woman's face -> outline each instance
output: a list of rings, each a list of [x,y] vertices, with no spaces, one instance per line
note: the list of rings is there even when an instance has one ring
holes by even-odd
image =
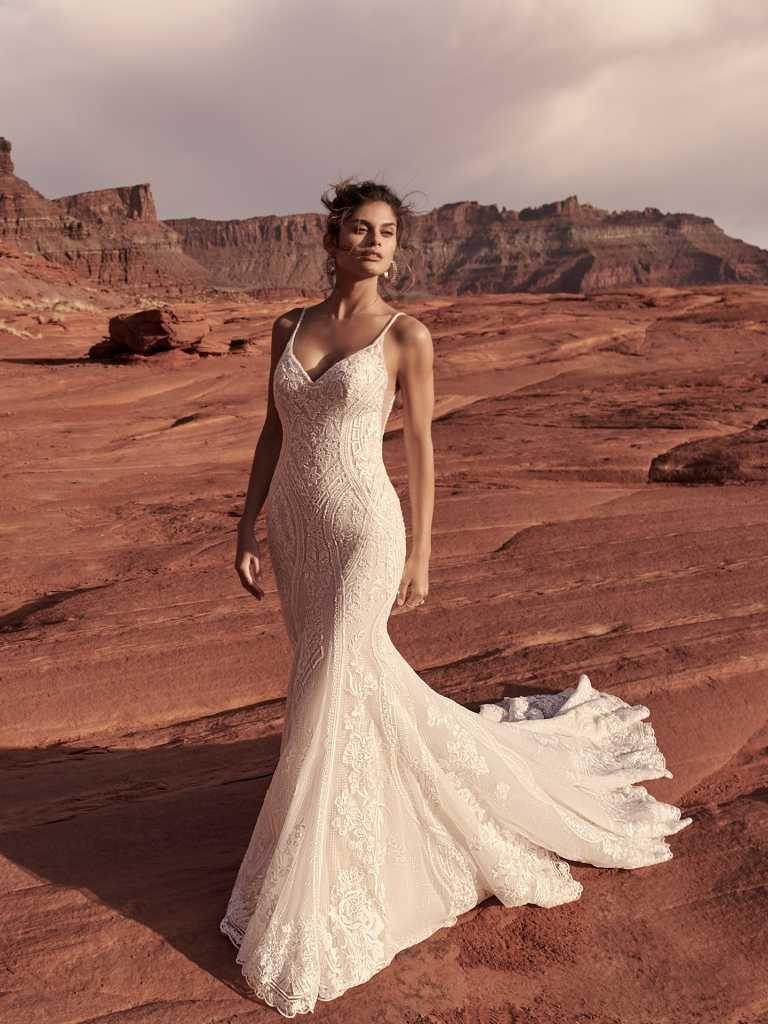
[[[356,276],[381,276],[389,267],[393,259],[397,243],[396,230],[396,219],[391,207],[384,201],[377,200],[364,202],[340,226],[338,247],[333,251],[336,258],[337,272],[342,269]]]

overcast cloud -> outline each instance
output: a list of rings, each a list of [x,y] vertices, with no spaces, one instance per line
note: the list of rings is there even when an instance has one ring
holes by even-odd
[[[421,213],[443,203],[470,199],[518,209],[578,194],[580,201],[615,210],[650,206],[711,216],[727,233],[768,248],[766,97],[768,93],[768,2],[759,0],[304,0],[0,0],[0,133],[12,141],[16,172],[48,196],[150,181],[161,217],[230,218],[320,210],[320,192],[335,178],[349,175],[381,178],[412,197]]]

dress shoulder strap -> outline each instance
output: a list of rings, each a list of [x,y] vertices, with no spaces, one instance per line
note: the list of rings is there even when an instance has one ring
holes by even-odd
[[[378,340],[382,339],[396,319],[401,315],[403,315],[403,311],[397,311],[392,315],[379,336]]]
[[[288,344],[292,345],[296,334],[302,322],[303,318],[305,312],[307,307],[302,307],[299,316],[293,329],[290,336]]]

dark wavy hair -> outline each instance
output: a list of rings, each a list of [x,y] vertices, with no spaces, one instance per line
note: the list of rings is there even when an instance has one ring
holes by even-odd
[[[368,201],[383,201],[389,205],[395,215],[397,248],[395,253],[398,283],[396,293],[401,294],[412,285],[414,275],[412,262],[409,258],[413,250],[408,240],[416,211],[406,200],[384,184],[369,180],[358,181],[352,178],[345,178],[330,185],[320,199],[328,211],[326,231],[338,246],[341,225],[355,213],[359,206]],[[386,277],[380,280],[387,298],[391,297]]]

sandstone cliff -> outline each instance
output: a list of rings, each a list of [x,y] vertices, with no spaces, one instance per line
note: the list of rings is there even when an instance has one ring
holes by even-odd
[[[563,201],[515,211],[470,201],[446,204],[416,218],[411,238],[414,294],[455,294],[524,291],[547,292],[585,292],[637,285],[681,286],[735,282],[768,283],[768,252],[726,235],[711,218],[685,213],[664,213],[650,206],[641,211],[610,211],[579,202],[575,195]],[[181,236],[184,251],[209,269],[213,283],[251,289],[254,294],[270,295],[280,291],[313,293],[327,287],[322,246],[324,215],[308,213],[219,221],[196,218],[165,220]]]
[[[0,238],[38,253],[48,262],[66,267],[93,283],[109,287],[132,287],[180,294],[207,285],[208,272],[183,252],[178,235],[158,219],[149,183],[92,191],[48,200],[27,182],[15,175],[10,142],[0,137]]]
[[[585,293],[636,286],[681,286],[768,282],[768,251],[727,236],[710,218],[687,213],[664,213],[658,209],[611,211],[580,202],[574,194],[564,200],[518,211],[467,201],[446,204],[415,218],[408,251],[409,269],[401,258],[396,283],[414,296],[525,291]],[[14,173],[10,142],[0,137],[0,238],[34,251],[51,264],[65,266],[92,284],[161,297],[246,292],[253,297],[314,296],[326,290],[325,255],[321,242],[326,217],[319,213],[261,216],[222,221],[199,218],[158,219],[150,184],[144,183],[47,199]]]

